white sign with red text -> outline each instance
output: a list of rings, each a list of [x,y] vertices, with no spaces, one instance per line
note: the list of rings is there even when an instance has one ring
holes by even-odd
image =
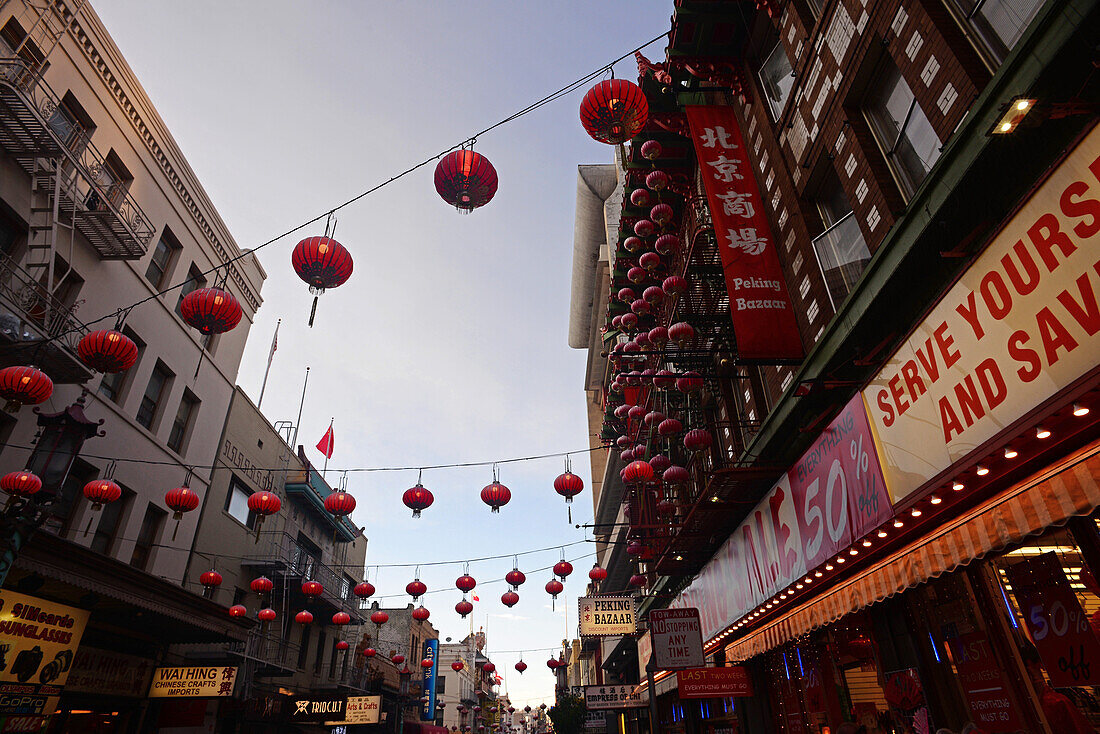
[[[703,667],[705,663],[699,611],[697,608],[674,608],[676,609],[654,610],[649,613],[649,619],[652,636],[652,646],[655,668],[659,670],[677,670]]]
[[[895,504],[983,445],[1035,407],[1099,366],[1100,357],[1100,126],[1087,135],[1013,217],[911,335],[864,391],[888,489]]]

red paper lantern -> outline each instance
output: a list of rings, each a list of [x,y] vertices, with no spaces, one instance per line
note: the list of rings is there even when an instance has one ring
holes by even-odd
[[[307,610],[301,610],[295,616],[295,620],[298,624],[303,625],[311,624],[314,618],[312,613]]]
[[[646,271],[652,271],[657,269],[661,264],[660,256],[653,252],[647,252],[642,254],[638,261],[639,265]]]
[[[198,507],[200,500],[197,494],[187,487],[179,487],[169,491],[165,497],[165,503],[167,507],[173,511],[173,518],[179,521],[182,517],[184,513],[192,511]]]
[[[652,306],[649,302],[643,299],[635,299],[630,305],[631,311],[640,316],[650,313]]]
[[[634,574],[629,580],[629,585],[634,588],[641,588],[647,585],[648,581],[645,575],[641,574]]]
[[[354,497],[345,491],[336,491],[331,493],[325,498],[324,505],[326,510],[336,518],[338,519],[348,515],[356,508],[356,502]]]
[[[546,663],[547,667],[552,671],[554,671],[560,666],[560,662],[557,658],[553,658],[548,659]]]
[[[277,614],[273,608],[264,608],[259,611],[257,615],[258,619],[263,622],[268,622],[276,620]]]
[[[434,664],[432,659],[425,658],[421,662],[420,666],[424,669],[431,668]]]
[[[308,580],[301,585],[301,592],[308,597],[313,598],[319,597],[323,592],[323,586],[318,581]]]
[[[660,170],[653,170],[646,177],[646,186],[655,191],[660,191],[667,187],[669,183],[669,178],[668,174]]]
[[[358,598],[363,599],[368,598],[375,593],[376,589],[370,582],[365,581],[358,584],[354,587],[353,592]]]
[[[646,461],[638,460],[630,463],[625,469],[625,478],[628,483],[644,482],[653,478],[653,471],[651,466]]]
[[[553,570],[554,574],[564,580],[573,572],[573,565],[564,559],[554,565]]]
[[[565,498],[566,503],[571,503],[573,498],[583,490],[583,481],[579,476],[567,471],[555,479],[554,484],[554,488],[557,493]]]
[[[662,454],[657,454],[649,460],[650,465],[654,472],[655,476],[661,473],[671,465],[671,460],[666,456]]]
[[[634,454],[633,449],[627,449],[620,452],[620,460],[624,463],[628,464],[634,460]]]
[[[519,660],[514,666],[517,671],[521,674],[528,668],[527,664],[523,660]]]
[[[430,611],[423,606],[420,606],[412,611],[411,615],[415,620],[420,621],[426,621],[430,616]]]
[[[468,574],[464,574],[456,579],[456,586],[461,592],[468,593],[476,587],[476,580]]]
[[[658,348],[662,347],[667,342],[668,338],[667,329],[662,326],[657,326],[650,330],[647,335],[651,343]]]
[[[331,620],[333,625],[345,625],[351,622],[351,617],[347,612],[339,611],[332,616]]]
[[[490,507],[492,513],[498,513],[500,508],[508,503],[511,498],[511,492],[507,487],[498,481],[494,481],[482,489],[481,496],[482,501]]]
[[[669,338],[681,346],[695,337],[695,331],[693,327],[686,322],[678,322],[669,326]]]
[[[647,189],[639,188],[633,191],[630,196],[630,201],[634,206],[643,207],[650,206],[652,202],[652,195]]]
[[[663,226],[671,221],[674,215],[674,211],[670,205],[662,202],[655,205],[651,208],[650,217],[657,225]]]
[[[368,647],[363,650],[364,657],[371,658],[376,657],[377,652],[373,647]]]
[[[513,590],[518,590],[518,587],[524,583],[526,579],[526,575],[517,568],[512,568],[514,569],[507,573],[505,579],[508,584],[512,586]]]
[[[672,465],[663,472],[662,479],[667,486],[676,487],[684,485],[690,481],[690,474],[686,468],[676,465]]]
[[[242,617],[247,615],[247,609],[244,605],[237,605],[229,606],[228,611],[229,616],[234,617]]]
[[[215,588],[221,585],[223,581],[222,575],[215,570],[210,570],[200,575],[200,584],[205,587],[210,588]]]
[[[658,425],[658,434],[664,437],[673,436],[680,433],[683,429],[682,422],[675,418],[667,418]]]
[[[459,672],[464,669],[465,665],[461,660],[456,660],[451,663],[451,667],[455,672]]]
[[[632,312],[622,314],[621,321],[622,327],[628,332],[634,330],[638,323],[638,316]],[[628,278],[631,278],[630,273],[636,270],[642,274],[642,281],[645,277],[645,271],[640,268],[635,267],[628,271]],[[625,344],[623,350],[625,353]]]
[[[685,434],[684,441],[684,445],[689,451],[696,452],[702,451],[708,448],[711,444],[711,434],[707,431],[703,429],[692,429]]]
[[[33,367],[25,366],[10,366],[0,370],[0,397],[6,401],[20,405],[34,405],[42,403],[49,398],[53,391],[53,382],[45,373]]]
[[[666,389],[673,386],[675,382],[675,373],[672,372],[666,369],[662,369],[657,371],[657,372],[653,379],[654,386],[660,389]]]
[[[339,640],[335,645],[336,649],[340,651],[344,651],[348,650],[350,646],[348,642],[343,640]]]
[[[556,596],[562,592],[564,588],[562,583],[555,578],[548,581],[544,588],[549,595],[556,600]]]
[[[628,304],[633,302],[636,297],[635,291],[628,287],[622,287],[617,293],[617,298],[624,303]]]
[[[686,279],[678,275],[671,275],[663,281],[661,288],[662,292],[670,296],[681,294],[687,290],[687,283]]]
[[[680,240],[675,234],[663,234],[657,238],[654,244],[654,248],[659,254],[667,256],[675,253],[680,247]]]
[[[655,232],[656,228],[655,223],[647,219],[640,219],[634,225],[633,230],[636,235],[642,238],[649,237]]]
[[[580,108],[580,119],[585,130],[595,140],[609,144],[620,144],[634,137],[646,125],[649,110],[646,98],[640,87],[632,82],[621,79],[603,80],[588,91],[582,101]]]
[[[426,593],[427,589],[426,585],[417,578],[410,582],[406,586],[406,592],[412,597],[414,602],[422,595]]]
[[[643,293],[643,299],[647,302],[653,304],[658,304],[664,299],[665,293],[660,286],[648,286]],[[649,338],[647,333],[646,337]]]
[[[469,212],[488,203],[496,193],[498,185],[498,178],[494,167],[485,156],[468,149],[463,149],[450,153],[441,160],[436,168],[434,178],[436,190],[443,200],[465,213]]]
[[[658,515],[662,517],[669,517],[675,514],[676,508],[675,504],[666,499],[662,499],[656,504],[655,509]]]
[[[281,502],[278,496],[270,492],[262,491],[250,495],[247,502],[248,507],[251,512],[261,517],[265,517],[277,513],[281,508]]]
[[[353,259],[348,250],[341,244],[332,238],[324,236],[312,236],[299,241],[292,254],[292,266],[299,277],[310,286],[310,293],[319,294],[330,288],[338,287],[347,281],[353,271]]]
[[[520,599],[519,595],[513,591],[506,591],[501,597],[501,602],[506,606],[510,608],[514,606]]]
[[[413,511],[411,515],[415,518],[421,517],[421,511],[431,506],[434,500],[433,494],[418,481],[415,486],[406,490],[402,499],[404,504]]]
[[[100,510],[104,504],[108,504],[117,500],[121,497],[122,491],[120,486],[111,479],[95,479],[85,484],[83,488],[83,494],[86,499],[93,503],[91,510]]]
[[[455,611],[463,618],[473,611],[473,604],[464,598],[455,604]]]
[[[607,570],[595,564],[588,574],[590,580],[597,583],[605,580],[608,576]]]
[[[185,323],[206,335],[224,333],[236,327],[242,318],[243,312],[238,300],[228,291],[218,288],[211,287],[197,289],[187,294],[180,303],[180,313]]]
[[[104,373],[115,373],[127,370],[137,361],[138,349],[134,341],[120,332],[112,329],[89,332],[80,340],[77,351],[80,358],[90,369]]]
[[[405,656],[399,653],[395,654],[391,657],[391,662],[396,666],[401,666],[405,661]]]
[[[487,673],[491,673],[495,672],[495,665],[491,662],[486,662],[483,666],[483,670]],[[495,709],[491,709],[491,712],[495,712]]]
[[[637,421],[642,420],[647,412],[643,406],[639,405],[635,405],[630,407],[627,414],[629,419],[633,421]]]

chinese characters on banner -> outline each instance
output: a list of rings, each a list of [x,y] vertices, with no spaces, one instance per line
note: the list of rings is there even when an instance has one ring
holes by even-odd
[[[687,106],[686,112],[709,204],[724,270],[739,357],[744,360],[802,359],[804,353],[796,320],[776,250],[776,242],[767,219],[741,134],[732,108],[723,106]]]
[[[1032,639],[1044,664],[1052,686],[1057,687],[1092,686],[1100,685],[1100,643],[1092,630],[1085,612],[1073,591],[1062,567],[1055,553],[1046,553],[1014,564],[1007,571],[1008,578]]]
[[[857,393],[788,472],[781,477],[672,606],[699,608],[704,641],[890,518],[892,510],[874,445],[862,397]]]

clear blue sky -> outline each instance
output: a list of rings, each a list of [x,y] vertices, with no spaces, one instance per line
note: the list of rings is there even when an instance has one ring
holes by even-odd
[[[566,347],[577,164],[610,161],[611,149],[587,138],[576,117],[583,90],[480,138],[477,147],[499,171],[500,190],[489,206],[463,217],[437,198],[428,166],[341,212],[336,237],[354,253],[355,272],[347,284],[322,296],[314,329],[306,328],[311,298],[289,264],[296,236],[262,250],[260,258],[269,275],[238,381],[256,399],[275,321],[284,319],[263,408],[270,420],[295,419],[305,366],[313,367],[299,442],[312,448],[335,416],[335,467],[430,465],[583,449],[588,444],[583,394],[584,354]],[[453,144],[669,29],[670,0],[579,2],[177,2],[173,0],[98,0],[96,8],[240,245],[246,248],[272,237]],[[480,489],[492,479],[490,467],[425,472],[424,482],[437,496],[434,505],[415,521],[399,499],[416,472],[353,474],[348,483],[359,503],[354,519],[369,537],[368,564],[416,563],[517,552],[580,540],[551,484],[563,464],[555,459],[501,466],[501,480],[513,490],[513,501],[496,516],[479,500]],[[576,603],[593,559],[582,558],[554,612],[542,587],[559,555],[555,550],[520,559],[529,579],[511,612],[498,602],[504,583],[478,587],[474,626],[488,625],[489,652],[556,647],[576,625]],[[421,578],[434,590],[426,601],[442,637],[460,638],[469,628],[453,611],[461,566],[423,568]],[[551,699],[554,685],[542,651],[524,656],[531,667],[521,678],[513,669],[518,654],[494,654],[516,706]],[[394,606],[409,603],[403,586],[414,577],[412,568],[371,571],[371,578]],[[587,486],[575,503],[574,522],[592,517],[588,462],[582,456],[574,466]],[[472,565],[478,581],[504,577],[511,559]],[[615,69],[620,77],[637,78],[633,59]],[[590,543],[566,548],[570,559],[591,553]],[[652,59],[663,58],[663,41],[647,49]],[[324,233],[322,223],[300,235]]]

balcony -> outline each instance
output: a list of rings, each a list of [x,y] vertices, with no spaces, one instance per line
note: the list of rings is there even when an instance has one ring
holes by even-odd
[[[344,611],[352,615],[352,625],[361,622],[364,616],[359,608],[358,601],[353,595],[351,589],[357,581],[341,570],[322,563],[317,557],[316,552],[306,548],[287,532],[261,532],[259,542],[251,548],[251,552],[242,560],[242,565],[298,582],[288,587],[295,603],[304,605],[306,601],[298,587],[303,581],[318,581],[324,589],[317,601],[331,607],[331,612]]]
[[[57,206],[72,215],[73,223],[104,259],[137,259],[144,255],[154,232],[153,225],[124,186],[109,180],[106,159],[89,140],[86,132],[59,133],[62,126],[50,124],[62,103],[59,97],[23,58],[0,55],[0,147],[10,154],[35,180],[34,185],[42,190],[57,184],[62,197]],[[55,162],[43,169],[38,159],[51,159]]]
[[[184,656],[192,661],[198,662],[251,660],[257,663],[254,675],[273,677],[292,675],[296,670],[300,646],[287,641],[278,630],[264,630],[260,627],[255,627],[249,631],[247,640],[222,644],[195,644],[181,646]]]
[[[83,383],[93,375],[83,364],[76,354],[76,346],[89,329],[74,315],[79,303],[67,305],[53,296],[12,258],[0,252],[0,367],[22,364],[34,364],[48,373],[55,382],[60,384]],[[56,341],[45,342],[56,337]]]

